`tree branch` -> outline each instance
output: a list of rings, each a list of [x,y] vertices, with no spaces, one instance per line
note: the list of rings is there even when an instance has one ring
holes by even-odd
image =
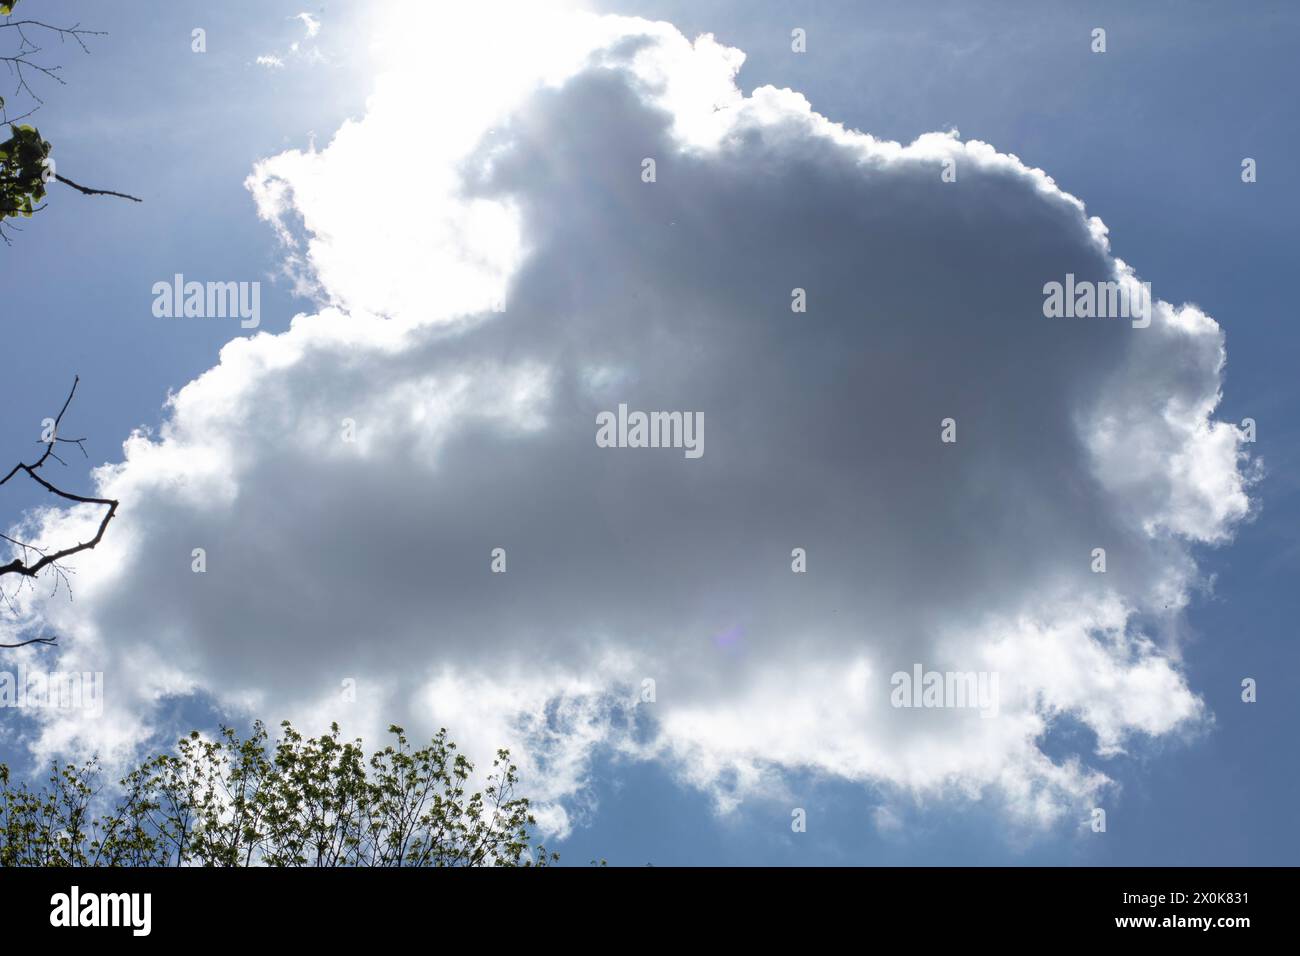
[[[61,175],[57,174],[53,177],[58,181],[75,189],[87,195],[104,195],[122,198],[134,201],[138,203],[143,202],[140,198],[127,194],[110,190],[95,189],[86,187],[72,181]]]
[[[43,454],[33,464],[19,463],[0,481],[1,487],[21,472],[56,496],[75,503],[101,505],[106,509],[94,537],[88,541],[47,553],[42,549],[3,537],[23,549],[22,555],[0,566],[0,576],[14,574],[33,579],[47,567],[54,566],[58,572],[57,562],[76,554],[97,547],[119,506],[118,500],[78,495],[61,489],[38,473],[50,457],[58,459],[53,450],[59,440],[57,431],[74,397],[79,381],[77,375],[68,396],[54,421],[54,426]],[[35,551],[40,559],[28,564],[27,549]],[[53,643],[48,638],[24,643]],[[79,445],[84,439],[68,440]]]
[[[12,644],[0,644],[0,649],[6,649],[19,648],[34,644],[57,646],[57,638],[34,638],[32,639]]]

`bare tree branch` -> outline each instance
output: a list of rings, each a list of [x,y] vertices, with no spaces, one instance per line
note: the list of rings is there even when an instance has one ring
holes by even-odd
[[[29,19],[17,20],[9,19],[0,24],[0,29],[16,29],[23,38],[24,42],[30,44],[25,35],[23,27],[35,27],[47,30],[58,35],[60,40],[73,39],[79,44],[84,51],[89,52],[81,37],[88,36],[104,36],[108,34],[103,31],[93,31],[80,28],[79,22],[70,27],[58,27],[42,21]]]
[[[38,644],[50,646],[57,646],[57,638],[34,638],[32,639],[12,644],[0,644],[0,649],[7,649],[18,648],[34,644]]]
[[[139,203],[143,201],[140,198],[127,194],[110,190],[93,189],[80,185],[61,175],[57,174],[53,177],[58,181],[75,189],[87,195],[105,195],[128,199]]]
[[[42,48],[28,37],[25,27],[45,30],[57,35],[61,42],[71,39],[79,45],[83,52],[89,52],[83,37],[107,35],[101,31],[81,30],[79,23],[67,28],[59,27],[40,21],[26,20],[9,20],[0,24],[0,30],[12,29],[17,32],[20,41],[14,56],[0,56],[0,59],[17,79],[16,93],[25,93],[39,105],[44,102],[29,85],[24,69],[34,71],[62,85],[64,81],[58,74],[59,66],[48,67],[31,59],[42,52]],[[6,118],[6,122],[17,122],[12,120]]]
[[[51,457],[59,460],[53,449],[60,440],[57,432],[72,401],[79,383],[78,375],[56,419],[44,452],[33,464],[19,463],[0,481],[0,486],[5,485],[19,473],[23,473],[51,493],[65,500],[80,504],[102,505],[106,508],[95,535],[88,541],[49,551],[4,535],[0,536],[20,549],[20,555],[6,564],[0,565],[0,576],[14,574],[33,579],[49,566],[61,577],[65,571],[57,564],[63,559],[98,546],[119,505],[118,500],[79,495],[64,490],[45,478],[39,471]],[[85,439],[63,439],[67,442],[81,447]],[[52,639],[38,639],[27,643],[53,643]],[[30,561],[29,551],[38,555],[36,560]]]

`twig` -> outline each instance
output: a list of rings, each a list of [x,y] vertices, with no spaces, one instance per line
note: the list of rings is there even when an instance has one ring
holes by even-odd
[[[105,190],[89,188],[76,183],[57,173],[53,178],[87,195],[104,195],[117,197],[131,200],[140,203],[144,200],[137,197],[127,194],[110,190]]]
[[[0,648],[18,648],[34,644],[40,644],[50,646],[57,646],[57,638],[34,638],[22,642],[11,644],[0,644]]]

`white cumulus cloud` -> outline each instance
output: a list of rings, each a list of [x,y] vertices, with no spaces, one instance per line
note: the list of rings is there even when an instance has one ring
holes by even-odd
[[[662,762],[726,807],[783,790],[802,771],[863,782],[881,825],[899,826],[890,802],[914,797],[991,800],[1021,823],[1064,826],[1107,789],[1106,759],[1149,739],[1196,729],[1208,715],[1179,666],[1180,619],[1200,579],[1192,547],[1225,542],[1248,511],[1249,466],[1237,428],[1214,419],[1225,355],[1223,333],[1208,315],[1159,288],[1148,329],[1121,320],[1044,318],[1043,283],[1062,279],[1119,280],[1133,271],[1110,254],[1105,227],[1039,169],[950,131],[896,144],[836,125],[793,90],[736,88],[742,52],[647,20],[475,9],[452,29],[489,40],[424,49],[442,16],[412,4],[379,37],[387,64],[361,119],[345,123],[325,149],[283,153],[257,165],[248,188],[322,306],[281,333],[231,341],[215,367],[172,396],[157,434],[136,433],[96,482],[123,507],[103,545],[78,559],[75,605],[24,597],[25,612],[64,634],[63,666],[106,671],[106,719],[93,723],[43,716],[34,749],[127,748],[153,731],[170,698],[198,693],[239,714],[327,722],[375,739],[391,721],[418,732],[446,725],[471,754],[514,746],[550,831],[563,833],[587,812],[592,759],[603,752]],[[596,447],[595,416],[618,406],[703,413],[706,453]],[[999,674],[998,713],[891,706],[891,675],[919,664],[930,670]],[[1049,757],[1043,741],[1061,720],[1077,721],[1096,737],[1085,752]],[[76,534],[86,514],[43,513],[44,534]],[[492,549],[506,549],[508,573],[490,573]],[[357,702],[340,703],[340,681],[357,680]],[[791,549],[806,549],[807,573],[791,573]],[[194,547],[206,548],[208,572],[191,573]],[[940,421],[955,418],[957,442],[940,442]],[[806,290],[808,312],[791,312],[792,289]],[[1106,549],[1107,573],[1093,573],[1093,549]]]

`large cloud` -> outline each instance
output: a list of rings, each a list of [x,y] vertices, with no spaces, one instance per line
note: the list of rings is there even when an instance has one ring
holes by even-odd
[[[392,72],[378,80],[364,119],[344,126],[325,150],[287,153],[260,164],[248,181],[261,213],[289,243],[291,267],[323,300],[285,333],[232,341],[217,366],[173,396],[158,435],[135,434],[98,484],[124,505],[104,545],[78,562],[75,604],[26,605],[65,635],[64,665],[107,672],[105,720],[45,720],[33,747],[126,746],[149,734],[160,698],[202,691],[233,711],[317,722],[340,716],[347,730],[374,735],[391,720],[424,731],[443,722],[476,753],[506,742],[523,751],[532,789],[550,802],[546,825],[566,829],[600,747],[667,763],[726,807],[755,793],[779,794],[793,769],[867,782],[889,795],[985,797],[1038,825],[1077,816],[1106,790],[1105,758],[1145,738],[1193,730],[1207,715],[1178,666],[1179,619],[1199,579],[1191,548],[1224,541],[1249,508],[1240,433],[1213,418],[1225,355],[1220,328],[1197,308],[1157,299],[1148,329],[1117,319],[1045,319],[1044,282],[1135,278],[1108,250],[1105,227],[1042,172],[954,133],[932,133],[905,147],[841,128],[791,90],[735,88],[742,55],[705,36],[691,43],[667,24],[587,16],[500,25],[491,43],[453,44],[430,57],[415,9],[387,39]],[[596,447],[596,414],[616,407],[702,412],[705,454]],[[999,714],[891,707],[890,675],[913,667],[1000,674]],[[1087,753],[1049,759],[1044,737],[1067,718],[1096,735]],[[86,520],[71,511],[41,515],[48,533]],[[508,573],[490,573],[489,553],[506,548]],[[192,548],[207,549],[208,573],[191,573]],[[357,703],[339,701],[342,679],[358,680]],[[940,442],[940,420],[957,420],[957,443]],[[807,574],[791,573],[794,547],[807,549]],[[1107,549],[1107,573],[1092,573],[1092,549]],[[791,312],[793,288],[806,289],[808,312]],[[656,160],[656,182],[641,179],[645,157]]]

